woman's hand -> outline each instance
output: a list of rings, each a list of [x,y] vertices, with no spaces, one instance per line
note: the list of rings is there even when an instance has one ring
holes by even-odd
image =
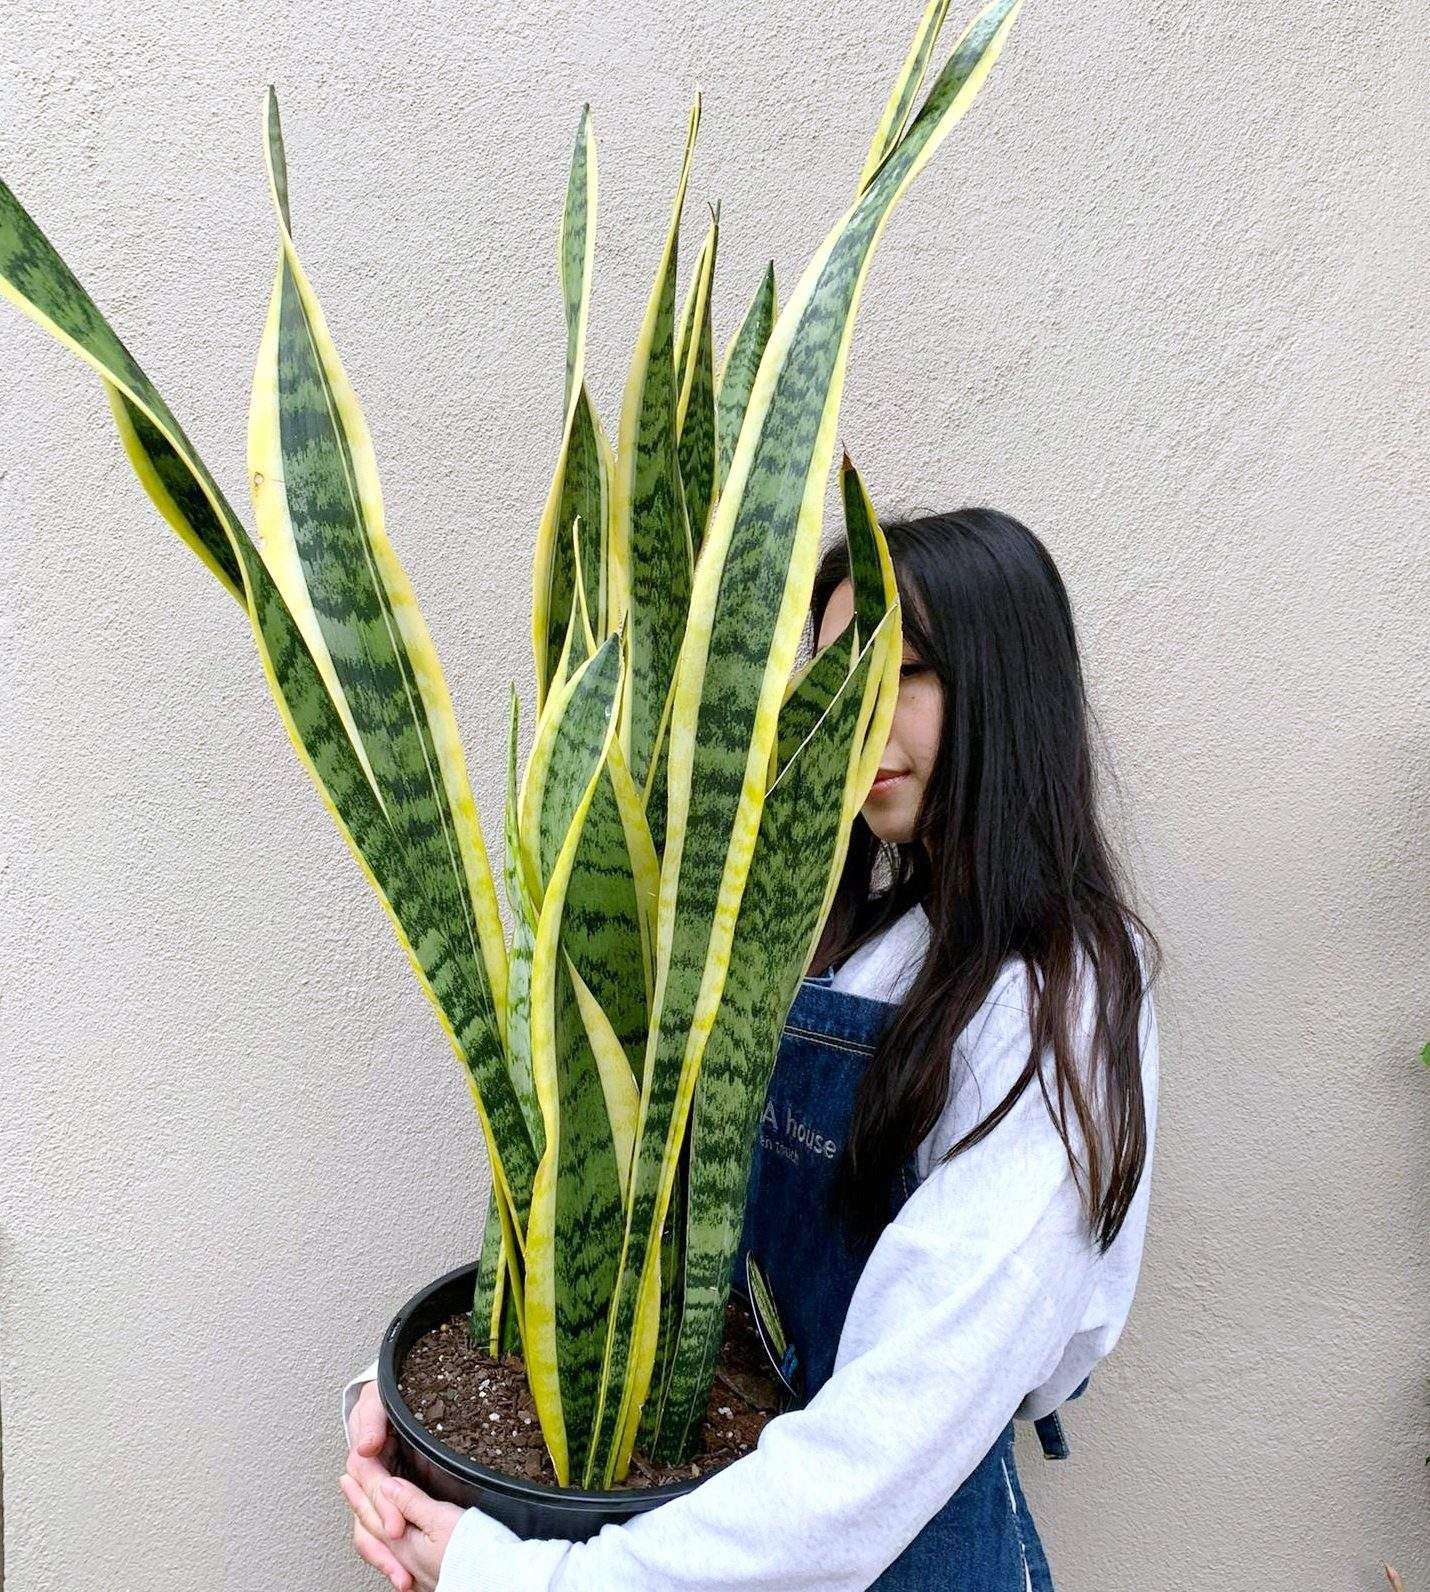
[[[403,1523],[403,1530],[395,1536],[389,1535],[385,1545],[407,1578],[404,1584],[416,1592],[435,1592],[447,1546],[463,1513],[457,1506],[434,1500],[413,1483],[399,1478],[389,1478],[380,1485],[379,1492],[384,1512],[395,1508]],[[351,1486],[350,1477],[343,1480]]]
[[[396,1450],[395,1438],[391,1435],[375,1381],[364,1384],[349,1423],[354,1445],[348,1451],[347,1470],[338,1483],[354,1514],[354,1546],[360,1557],[387,1577],[397,1592],[434,1592],[447,1543],[462,1512],[454,1506],[437,1502],[410,1483],[392,1477],[389,1468]]]
[[[388,1577],[397,1592],[412,1592],[412,1577],[394,1555],[387,1541],[388,1535],[401,1536],[406,1524],[400,1510],[380,1493],[381,1484],[390,1478],[390,1466],[396,1450],[395,1437],[391,1434],[375,1380],[364,1383],[348,1423],[352,1444],[347,1454],[346,1471],[339,1484],[354,1514],[353,1541],[360,1558]]]

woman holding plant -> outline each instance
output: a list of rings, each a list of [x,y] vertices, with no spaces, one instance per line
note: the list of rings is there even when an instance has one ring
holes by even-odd
[[[357,1551],[403,1592],[549,1587],[566,1589],[947,1588],[967,1592],[1046,1592],[1053,1582],[1013,1461],[1013,1416],[1035,1418],[1048,1455],[1066,1454],[1055,1407],[1077,1393],[1120,1335],[1136,1284],[1146,1220],[1158,1074],[1157,1027],[1149,992],[1156,943],[1130,905],[1096,811],[1087,707],[1068,594],[1044,545],[1013,517],[988,509],[969,509],[885,526],[903,610],[904,654],[893,725],[853,836],[812,970],[794,1001],[769,1089],[740,1250],[759,1256],[803,1365],[805,1404],[768,1424],[757,1449],[677,1499],[583,1543],[521,1540],[482,1513],[436,1502],[382,1464],[387,1423],[373,1381],[344,1390],[352,1444],[342,1488],[353,1510]],[[812,625],[821,650],[848,628],[855,608],[843,546],[826,555],[814,584]],[[806,1153],[818,1134],[841,1148],[837,1158]]]

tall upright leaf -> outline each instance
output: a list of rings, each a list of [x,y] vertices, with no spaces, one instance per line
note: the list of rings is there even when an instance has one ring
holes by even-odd
[[[712,221],[699,255],[683,315],[676,362],[679,381],[677,416],[678,456],[694,557],[698,556],[715,497],[717,441],[713,362],[712,285],[718,247],[719,205],[712,207]]]
[[[539,708],[550,690],[572,610],[575,575],[571,542],[571,523],[578,515],[585,529],[585,595],[592,618],[605,635],[603,595],[612,488],[610,447],[585,384],[585,341],[590,309],[597,201],[597,162],[590,106],[583,106],[570,168],[565,206],[558,241],[558,263],[567,328],[565,425],[557,462],[538,531],[533,566],[532,630]]]
[[[758,1115],[783,1022],[843,867],[852,815],[863,804],[887,736],[899,690],[902,643],[893,563],[866,493],[846,453],[840,472],[856,619],[815,657],[780,709],[778,774],[765,800],[755,854],[734,934],[721,1010],[700,1065],[688,1139],[690,1175],[682,1276],[676,1288],[662,1270],[662,1293],[680,1295],[682,1315],[677,1345],[666,1345],[658,1408],[645,1416],[649,1452],[656,1458],[683,1461],[698,1431],[721,1338],[731,1263],[738,1243]],[[869,741],[879,736],[869,763]]]
[[[588,1476],[591,1415],[599,1384],[608,1312],[618,1263],[623,1177],[600,1063],[592,1048],[565,953],[567,896],[586,822],[615,730],[621,656],[619,637],[612,637],[580,668],[567,694],[540,801],[541,872],[545,875],[532,966],[531,1042],[534,1079],[545,1131],[545,1146],[536,1172],[526,1244],[525,1346],[529,1381],[558,1480]]]
[[[773,260],[771,261],[736,333],[725,353],[717,380],[717,434],[719,459],[717,493],[723,491],[759,365],[776,319],[776,295]]]
[[[650,1423],[660,1431],[651,1456],[659,1460],[682,1460],[702,1418],[720,1344],[732,1261],[740,1238],[743,1204],[760,1112],[781,1029],[821,923],[825,885],[842,851],[839,845],[844,791],[861,750],[861,713],[865,690],[883,635],[872,638],[825,711],[781,771],[765,799],[753,863],[733,936],[722,1004],[703,1057],[692,1111],[682,1313],[662,1408]]]
[[[680,483],[676,428],[677,381],[674,357],[674,303],[678,233],[700,114],[698,94],[690,115],[682,166],[668,231],[636,345],[625,390],[618,437],[609,547],[607,622],[613,628],[625,619],[631,663],[621,729],[624,758],[639,789],[645,787],[682,636],[691,586],[691,537]]]

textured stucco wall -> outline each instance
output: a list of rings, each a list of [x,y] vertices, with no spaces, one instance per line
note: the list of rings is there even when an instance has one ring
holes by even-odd
[[[1414,4],[1028,0],[1004,61],[890,223],[862,306],[840,429],[884,512],[984,501],[1016,512],[1045,537],[1069,580],[1118,777],[1112,808],[1171,962],[1161,1001],[1164,1093],[1145,1275],[1125,1337],[1069,1420],[1072,1461],[1046,1466],[1026,1431],[1019,1452],[1060,1585],[1069,1592],[1371,1592],[1389,1556],[1414,1592],[1430,1590],[1427,1387],[1430,1376],[1430,1079],[1413,1062],[1429,1032],[1426,225],[1424,13]],[[413,1287],[472,1253],[485,1202],[485,1161],[458,1068],[379,909],[287,744],[239,612],[141,495],[93,374],[7,305],[0,314],[0,502],[4,945],[0,1360],[9,1592],[366,1587],[341,1502],[337,1391]],[[553,240],[580,102],[593,101],[603,200],[588,373],[609,428],[665,223],[693,90],[705,92],[683,263],[693,259],[709,199],[724,198],[716,329],[723,344],[771,254],[782,298],[846,201],[919,3],[834,8],[798,0],[476,6],[18,5],[0,28],[0,169],[147,367],[243,514],[246,398],[276,255],[258,133],[263,85],[276,83],[288,142],[295,235],[375,434],[392,529],[447,667],[489,835],[495,836],[506,680],[525,685],[528,554],[558,435],[563,349]]]

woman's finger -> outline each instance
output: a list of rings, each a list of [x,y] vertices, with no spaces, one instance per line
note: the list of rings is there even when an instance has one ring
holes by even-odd
[[[400,1537],[405,1528],[406,1522],[398,1504],[380,1490],[383,1483],[391,1478],[391,1473],[380,1461],[363,1457],[354,1450],[350,1450],[346,1470],[347,1474],[370,1500],[377,1513],[379,1529],[386,1535]]]
[[[380,1539],[387,1539],[390,1535],[385,1528],[374,1502],[350,1476],[345,1474],[338,1481],[344,1496],[356,1519],[367,1531]]]
[[[397,1592],[412,1592],[413,1577],[396,1559],[385,1545],[362,1525],[361,1521],[354,1519],[354,1546],[360,1557],[388,1578]]]

